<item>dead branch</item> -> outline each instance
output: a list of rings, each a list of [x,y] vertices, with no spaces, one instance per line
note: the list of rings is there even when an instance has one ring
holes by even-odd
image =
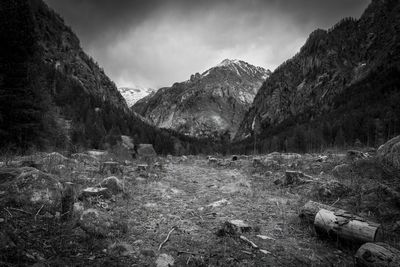
[[[40,208],[35,215],[34,220],[36,221],[38,215],[44,206],[46,204],[43,204]]]
[[[32,213],[26,211],[21,209],[9,207],[7,207],[11,210],[18,211],[22,213],[29,214],[27,215],[32,215]]]
[[[159,246],[158,251],[160,251],[163,245],[168,241],[171,234],[175,229],[175,225],[169,232],[166,238]]]

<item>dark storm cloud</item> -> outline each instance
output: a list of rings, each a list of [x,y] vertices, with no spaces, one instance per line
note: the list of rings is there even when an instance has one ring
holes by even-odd
[[[50,6],[60,13],[79,36],[83,46],[106,70],[119,86],[138,84],[155,87],[166,86],[176,81],[184,80],[193,72],[205,70],[226,57],[243,59],[251,63],[272,69],[296,53],[311,31],[317,28],[328,28],[344,17],[351,16],[358,17],[368,4],[369,0],[337,0],[333,1],[313,0],[189,0],[46,0]]]

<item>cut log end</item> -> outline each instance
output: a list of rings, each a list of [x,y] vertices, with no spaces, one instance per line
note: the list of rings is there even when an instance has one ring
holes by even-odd
[[[360,247],[355,255],[357,266],[375,267],[386,266],[392,267],[400,265],[400,251],[384,243],[366,243]]]

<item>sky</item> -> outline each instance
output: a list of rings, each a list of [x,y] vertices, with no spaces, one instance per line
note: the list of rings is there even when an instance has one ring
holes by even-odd
[[[317,28],[328,29],[345,16],[359,18],[371,0],[44,0],[63,17],[67,25],[71,26],[80,39],[82,48],[103,67],[107,75],[120,87],[140,87],[157,89],[161,87],[171,86],[175,82],[185,81],[196,72],[200,73],[216,65],[226,58],[243,60],[251,64],[273,70],[282,63],[296,54],[307,39],[308,35]]]

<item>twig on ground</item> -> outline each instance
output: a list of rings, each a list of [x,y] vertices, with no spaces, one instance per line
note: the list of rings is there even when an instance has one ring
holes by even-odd
[[[5,211],[12,217],[13,217],[12,213],[6,208],[4,208]]]
[[[189,263],[192,257],[192,255],[190,255],[186,263],[186,265],[189,265]]]
[[[43,204],[40,208],[35,215],[34,220],[36,221],[38,215],[44,206],[46,204]]]
[[[18,211],[29,215],[32,215],[32,213],[26,211],[21,209],[9,207],[10,210]]]
[[[330,207],[333,207],[338,201],[339,203],[340,198],[338,198],[335,202],[330,205]]]
[[[244,236],[240,236],[240,239],[244,241],[249,244],[252,248],[257,249],[259,248],[256,244],[248,239]]]
[[[196,255],[200,255],[198,253],[186,251],[179,251],[177,252],[178,256],[180,254],[185,254]]]
[[[169,232],[166,238],[159,246],[158,251],[160,251],[163,245],[168,241],[171,234],[175,229],[175,226],[173,227],[172,228]]]

